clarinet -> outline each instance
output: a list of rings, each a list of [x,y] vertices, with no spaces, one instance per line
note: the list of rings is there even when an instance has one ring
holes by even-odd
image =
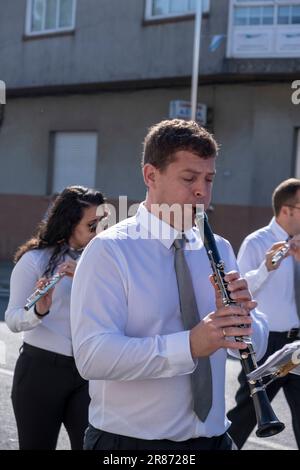
[[[278,420],[272,408],[265,389],[262,379],[249,381],[248,379],[248,383],[250,390],[250,394],[253,400],[257,423],[256,435],[259,437],[268,437],[280,433],[286,426]],[[221,260],[212,231],[208,222],[207,215],[201,211],[196,211],[196,222],[201,234],[203,230],[203,218],[204,220],[204,238],[203,243],[210,261],[215,281],[222,295],[223,306],[227,306],[237,303],[230,298],[230,293],[227,288],[227,284],[225,280],[225,269],[224,262]],[[235,337],[236,341],[243,341],[247,344],[247,348],[240,351],[241,363],[244,371],[246,375],[257,368],[254,349],[250,337],[242,336]]]

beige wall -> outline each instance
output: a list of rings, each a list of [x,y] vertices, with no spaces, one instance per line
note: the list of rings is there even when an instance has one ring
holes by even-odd
[[[6,106],[4,121],[0,131],[0,194],[46,195],[51,162],[50,136],[53,131],[94,131],[98,133],[98,148],[96,178],[96,186],[109,196],[116,198],[121,194],[136,200],[144,198],[145,190],[140,169],[140,162],[143,140],[149,126],[168,117],[170,99],[189,99],[189,89],[170,88],[78,95],[9,99]],[[295,141],[296,129],[300,127],[300,107],[291,103],[291,84],[287,83],[204,86],[199,88],[199,101],[207,104],[213,113],[212,125],[215,135],[221,146],[217,167],[218,172],[214,187],[213,203],[217,204],[255,206],[269,206],[273,189],[280,181],[293,175],[295,152]]]
[[[108,197],[117,199],[119,195],[125,195],[132,200],[144,200],[145,190],[140,167],[143,140],[149,126],[168,117],[170,99],[189,99],[189,90],[185,88],[158,89],[146,90],[9,99],[5,108],[5,116],[0,132],[0,159],[1,163],[0,182],[0,258],[10,257],[16,247],[32,234],[33,229],[44,213],[48,203],[46,197],[51,157],[50,136],[53,131],[98,131],[98,155],[96,175],[96,187]],[[213,113],[213,130],[221,146],[217,164],[217,177],[214,185],[213,200],[215,211],[212,216],[215,231],[228,238],[237,249],[243,237],[253,230],[267,223],[271,215],[270,205],[272,192],[279,182],[293,175],[294,167],[296,129],[300,128],[300,107],[291,103],[291,84],[287,83],[204,86],[199,88],[199,101],[207,104]],[[79,180],[72,184],[80,184]]]

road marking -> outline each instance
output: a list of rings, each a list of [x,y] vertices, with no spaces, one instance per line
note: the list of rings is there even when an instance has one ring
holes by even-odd
[[[259,446],[266,447],[267,447],[273,450],[296,450],[296,449],[291,447],[285,446],[281,444],[273,442],[268,441],[264,439],[249,438],[248,441],[249,442],[250,442]]]
[[[14,372],[7,369],[4,369],[0,368],[0,374],[2,374],[7,375],[12,377],[14,373]]]

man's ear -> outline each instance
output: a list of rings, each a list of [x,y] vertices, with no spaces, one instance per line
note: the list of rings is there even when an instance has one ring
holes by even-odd
[[[156,179],[156,175],[158,171],[158,169],[151,164],[148,163],[144,165],[143,170],[143,174],[145,185],[149,188],[154,187],[155,185]]]
[[[280,216],[287,216],[290,212],[290,210],[288,206],[285,206],[283,205],[280,210],[279,215]]]

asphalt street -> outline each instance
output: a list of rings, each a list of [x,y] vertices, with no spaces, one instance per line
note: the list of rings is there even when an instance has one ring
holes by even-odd
[[[18,449],[18,444],[16,426],[10,399],[10,394],[12,382],[14,366],[18,355],[18,351],[22,341],[22,334],[15,334],[10,332],[3,320],[4,309],[8,299],[0,295],[0,450],[9,449]],[[277,435],[269,438],[257,438],[254,431],[243,448],[250,450],[296,450],[297,448],[293,434],[291,424],[291,415],[282,392],[280,392],[273,402],[273,408],[278,418],[285,423],[286,427],[284,431]],[[230,359],[227,365],[227,372],[226,395],[227,409],[230,409],[234,404],[234,396],[238,385],[237,376],[240,369],[240,365],[239,361]],[[66,431],[62,428],[59,438],[58,449],[69,449],[70,447]]]

